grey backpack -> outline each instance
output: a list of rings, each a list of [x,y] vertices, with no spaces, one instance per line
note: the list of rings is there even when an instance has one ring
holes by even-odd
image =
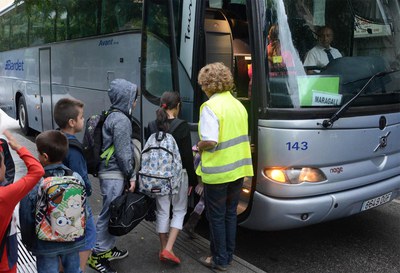
[[[176,194],[180,185],[182,177],[182,164],[178,146],[174,138],[171,134],[161,131],[151,134],[142,151],[141,166],[139,173],[139,191],[150,196],[172,194]]]

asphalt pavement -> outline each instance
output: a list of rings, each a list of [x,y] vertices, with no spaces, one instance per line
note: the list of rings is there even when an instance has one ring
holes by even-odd
[[[165,273],[170,272],[211,272],[214,271],[202,265],[198,260],[200,257],[208,255],[209,251],[209,241],[199,236],[192,240],[184,231],[180,233],[174,247],[174,252],[181,260],[181,265],[172,265],[159,261],[158,255],[159,251],[159,242],[158,235],[155,231],[155,226],[153,222],[148,222],[144,220],[134,229],[129,234],[119,237],[117,243],[117,248],[126,248],[129,252],[129,256],[121,260],[112,261],[111,264],[119,273],[144,272],[143,273],[161,272]],[[0,112],[0,123],[1,133],[4,129],[8,129],[14,134],[18,141],[35,155],[37,155],[35,144],[33,142],[21,135],[16,121],[7,117],[3,112]],[[237,256],[234,256],[233,262],[228,268],[228,272],[238,272],[242,273],[253,272],[265,272]],[[101,209],[102,198],[100,193],[98,179],[92,178],[93,195],[89,198],[95,217],[97,217]],[[18,272],[36,272],[31,259],[22,258],[22,250]],[[16,166],[16,179],[22,177],[26,172],[25,165],[14,151],[13,156]],[[91,273],[96,272],[87,267],[86,272]]]

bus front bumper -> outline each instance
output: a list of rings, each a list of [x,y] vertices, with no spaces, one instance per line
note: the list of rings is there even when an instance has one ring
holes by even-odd
[[[390,200],[392,200],[400,195],[400,175],[392,178],[373,184],[358,188],[340,192],[313,197],[307,197],[295,199],[292,198],[284,199],[275,198],[264,195],[256,191],[254,194],[252,207],[248,217],[238,225],[251,229],[268,231],[289,229],[301,227],[344,217],[362,212],[362,207],[364,202],[384,195],[390,193]]]

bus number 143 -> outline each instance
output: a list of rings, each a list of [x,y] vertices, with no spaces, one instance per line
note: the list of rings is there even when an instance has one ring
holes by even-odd
[[[294,150],[298,151],[299,150],[307,150],[308,148],[308,142],[304,141],[302,142],[287,142],[286,144],[288,152],[289,151]]]

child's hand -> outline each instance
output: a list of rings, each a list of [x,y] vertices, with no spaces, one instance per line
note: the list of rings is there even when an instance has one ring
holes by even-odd
[[[204,186],[202,182],[200,182],[196,185],[195,190],[195,192],[199,195],[201,196],[204,190]]]
[[[190,196],[191,193],[193,188],[194,187],[190,186],[188,187],[188,191],[187,195]]]
[[[14,137],[8,130],[5,130],[3,133],[6,137],[8,139],[8,143],[11,148],[16,151],[20,149],[22,147]]]
[[[136,181],[134,180],[130,180],[130,186],[128,190],[130,192],[134,192],[135,191]]]

